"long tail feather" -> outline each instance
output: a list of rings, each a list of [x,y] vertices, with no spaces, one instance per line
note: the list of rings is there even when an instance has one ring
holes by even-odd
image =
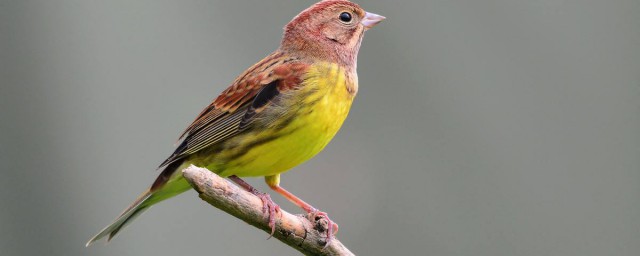
[[[149,191],[144,193],[131,205],[111,224],[103,229],[96,235],[88,241],[86,245],[87,247],[96,241],[108,236],[107,241],[110,241],[122,228],[131,223],[131,221],[142,214],[145,210],[149,209],[151,205],[145,203],[153,194]]]
[[[141,195],[111,224],[102,230],[87,242],[86,246],[90,245],[94,242],[107,236],[107,241],[109,241],[125,227],[132,222],[135,218],[139,216],[153,205],[161,201],[168,199],[189,189],[190,185],[182,177],[181,173],[176,171],[184,168],[182,159],[169,164],[157,178],[151,187]]]

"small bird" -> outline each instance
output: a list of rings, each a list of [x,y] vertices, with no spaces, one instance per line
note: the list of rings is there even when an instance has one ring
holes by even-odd
[[[285,26],[283,38],[278,49],[245,71],[209,105],[204,109],[180,136],[181,142],[174,152],[159,166],[164,169],[149,188],[112,223],[88,241],[87,246],[105,236],[110,241],[120,230],[152,205],[186,191],[191,188],[179,171],[191,165],[206,168],[222,177],[226,177],[248,191],[261,198],[264,212],[269,214],[269,225],[274,233],[276,216],[280,209],[267,194],[259,192],[239,177],[264,177],[269,187],[308,213],[310,219],[325,218],[329,224],[326,232],[328,245],[337,230],[337,225],[328,218],[327,214],[316,209],[280,186],[280,175],[316,155],[326,146],[342,126],[358,90],[357,57],[364,32],[382,21],[385,17],[364,11],[358,4],[345,0],[324,0],[313,5],[300,13]]]

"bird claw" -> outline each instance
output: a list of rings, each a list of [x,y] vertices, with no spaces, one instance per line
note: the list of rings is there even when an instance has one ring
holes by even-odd
[[[276,214],[279,213],[281,214],[280,208],[271,198],[269,194],[263,193],[257,192],[259,193],[255,193],[261,200],[263,204],[262,212],[264,213],[268,213],[268,225],[271,229],[271,231],[270,235],[268,239],[272,237],[273,236],[275,232],[276,222]]]
[[[320,211],[316,209],[312,209],[308,215],[308,220],[315,224],[315,229],[322,233],[326,233],[326,238],[324,248],[326,248],[335,237],[338,231],[338,225],[329,218],[327,213]],[[324,218],[325,222],[321,222]]]

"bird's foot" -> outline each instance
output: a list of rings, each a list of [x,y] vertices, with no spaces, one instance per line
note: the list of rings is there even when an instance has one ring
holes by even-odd
[[[234,175],[228,177],[231,180],[252,194],[260,198],[263,204],[263,210],[262,208],[263,213],[268,213],[268,225],[271,229],[271,235],[268,237],[270,238],[274,235],[275,231],[276,223],[276,214],[281,213],[280,208],[271,198],[269,194],[260,192],[249,184],[240,178]]]
[[[268,224],[271,229],[271,234],[269,238],[273,236],[275,232],[276,222],[276,214],[281,213],[279,205],[276,204],[271,198],[269,194],[260,192],[254,191],[254,195],[258,196],[262,201],[263,205],[263,210],[262,208],[263,213],[267,213],[268,215],[269,221],[268,219]]]
[[[327,213],[320,211],[316,209],[312,209],[308,214],[308,218],[311,222],[315,224],[315,229],[322,233],[326,233],[326,238],[324,247],[326,248],[335,237],[338,231],[338,225],[329,218]]]

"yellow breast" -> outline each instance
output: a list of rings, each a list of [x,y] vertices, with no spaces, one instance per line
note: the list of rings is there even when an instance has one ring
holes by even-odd
[[[279,118],[261,131],[257,131],[247,134],[242,140],[242,145],[253,145],[252,148],[244,149],[246,153],[234,159],[227,159],[227,163],[219,163],[212,167],[219,170],[220,175],[255,176],[267,176],[282,173],[300,164],[316,155],[327,145],[339,130],[347,116],[357,89],[357,77],[336,65],[324,63],[313,65],[308,71],[303,81],[303,85],[289,94],[283,96],[276,106],[270,106],[265,114],[265,118]]]

